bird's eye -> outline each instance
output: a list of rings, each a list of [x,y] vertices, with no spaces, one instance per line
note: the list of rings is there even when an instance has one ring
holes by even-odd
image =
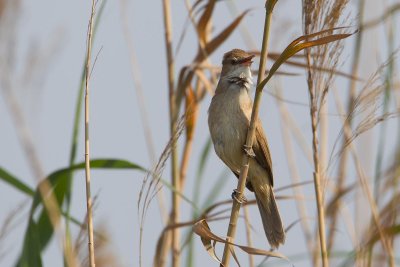
[[[238,59],[234,58],[232,59],[231,60],[231,64],[233,65],[237,64],[237,60]]]

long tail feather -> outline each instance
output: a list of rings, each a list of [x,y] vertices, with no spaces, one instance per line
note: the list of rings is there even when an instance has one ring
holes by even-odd
[[[253,185],[254,190],[264,229],[267,238],[272,248],[277,248],[285,242],[285,234],[282,222],[275,199],[272,186],[268,184],[264,183],[264,184]]]

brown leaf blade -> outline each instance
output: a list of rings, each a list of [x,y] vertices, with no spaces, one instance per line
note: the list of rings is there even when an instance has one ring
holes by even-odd
[[[212,0],[210,1],[209,1],[202,15],[199,20],[198,24],[197,25],[197,29],[200,41],[204,43],[207,41],[207,35],[206,30],[210,20],[215,6],[216,0]]]
[[[339,27],[325,30],[315,33],[301,36],[289,44],[272,66],[268,75],[257,87],[257,90],[261,90],[265,85],[271,78],[282,64],[286,62],[287,60],[300,51],[305,49],[326,44],[340,40],[348,37],[357,32],[355,32],[348,34],[332,34],[327,36],[323,36],[318,38],[318,36],[324,35],[335,30],[342,29],[346,27]],[[311,39],[316,37],[317,39]]]
[[[221,260],[217,257],[215,250],[215,246],[211,245],[211,240],[222,242],[224,241],[224,240],[213,234],[210,229],[208,225],[205,221],[206,220],[202,220],[198,222],[193,226],[193,231],[198,235],[200,236],[204,247],[209,254],[213,259],[221,264],[222,264]]]
[[[186,91],[185,102],[185,112],[186,116],[185,118],[186,132],[186,136],[187,140],[191,140],[193,139],[195,124],[196,126],[196,119],[197,117],[195,113],[196,113],[197,109],[197,105],[194,92],[192,87],[190,86],[188,90]]]
[[[241,14],[230,24],[215,37],[209,42],[206,44],[205,49],[207,55],[211,54],[227,39],[240,23],[247,13],[251,11],[248,9]],[[195,61],[200,62],[204,60],[204,53],[200,50],[197,55]]]
[[[193,232],[200,236],[204,246],[208,253],[217,261],[221,263],[216,255],[215,250],[215,246],[210,245],[212,240],[213,241],[231,245],[239,248],[245,252],[249,254],[256,255],[267,256],[279,258],[289,261],[289,259],[284,255],[280,253],[276,252],[268,251],[252,247],[244,246],[229,242],[211,232],[211,230],[206,221],[207,220],[201,219],[203,220],[197,221],[193,227]]]

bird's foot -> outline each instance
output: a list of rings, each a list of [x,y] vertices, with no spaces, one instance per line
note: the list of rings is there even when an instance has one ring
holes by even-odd
[[[245,145],[244,146],[244,150],[247,155],[252,158],[255,158],[256,156],[252,148],[252,147]]]
[[[234,201],[235,199],[238,203],[243,204],[247,202],[247,201],[246,197],[242,194],[241,195],[237,189],[234,189],[231,196]]]

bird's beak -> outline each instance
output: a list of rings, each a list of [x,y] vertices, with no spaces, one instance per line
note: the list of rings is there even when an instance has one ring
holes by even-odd
[[[249,66],[253,63],[252,59],[256,56],[255,55],[251,55],[249,56],[239,60],[238,63],[241,64]]]

